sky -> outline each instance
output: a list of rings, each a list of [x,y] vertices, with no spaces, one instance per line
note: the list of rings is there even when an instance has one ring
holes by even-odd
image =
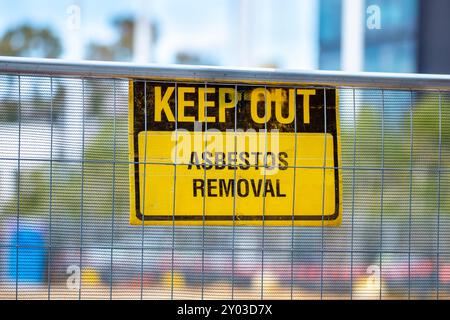
[[[238,0],[196,0],[188,1],[166,0],[117,0],[113,1],[103,0],[18,0],[12,1],[0,0],[0,35],[13,26],[27,22],[41,26],[49,26],[63,41],[63,58],[69,59],[83,56],[83,52],[77,52],[80,48],[72,43],[79,40],[85,45],[92,41],[104,44],[112,43],[116,36],[111,21],[116,16],[131,16],[138,12],[142,12],[144,7],[147,15],[157,21],[160,29],[160,36],[151,62],[166,63],[173,63],[177,52],[181,51],[198,54],[205,57],[211,64],[226,65],[234,65],[238,63],[239,13]],[[249,0],[251,5],[251,22],[249,26],[248,47],[252,49],[248,59],[251,66],[276,64],[282,67],[296,67],[299,58],[301,48],[295,38],[300,36],[300,22],[296,11],[300,9],[298,0],[283,0],[283,2],[267,0]],[[73,4],[80,7],[80,27],[78,35],[66,27],[70,16],[69,9]]]

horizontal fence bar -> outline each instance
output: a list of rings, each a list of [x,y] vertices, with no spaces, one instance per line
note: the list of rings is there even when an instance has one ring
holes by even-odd
[[[338,170],[346,170],[375,171],[414,172],[437,173],[439,172],[444,173],[450,173],[450,168],[440,168],[418,167],[412,168],[399,166],[395,167],[367,166],[309,166],[301,165],[297,166],[293,165],[291,166],[285,166],[286,169],[315,169]],[[119,160],[104,160],[88,159],[84,160],[80,159],[58,159],[28,158],[19,158],[23,162],[31,162],[55,163],[78,164],[88,163],[89,164],[125,165],[133,165],[131,164],[166,166],[180,166],[178,167],[196,166],[196,164],[147,161],[146,162]],[[17,161],[17,158],[0,158],[0,164],[2,161],[6,162]],[[229,168],[234,165],[224,165],[223,167],[229,170],[234,170]],[[257,165],[248,165],[248,169],[255,169]],[[259,165],[257,170],[263,169],[264,165]],[[266,166],[266,168],[271,168],[270,166]]]
[[[237,82],[244,83],[257,83],[299,85],[305,84],[312,85],[350,87],[396,89],[450,90],[450,75],[415,74],[362,72],[358,73],[349,73],[338,71],[317,71],[283,70],[264,68],[236,68],[205,66],[175,65],[159,65],[155,64],[139,65],[128,63],[89,61],[69,61],[54,59],[19,58],[13,57],[0,57],[0,73],[9,74],[54,76],[108,78],[165,80],[170,79],[176,81],[199,81],[233,83]]]
[[[309,249],[299,245],[293,248],[289,247],[277,247],[273,246],[261,247],[262,246],[242,247],[238,248],[229,246],[212,246],[212,245],[201,247],[197,246],[179,245],[175,248],[168,246],[152,246],[146,245],[142,246],[124,245],[88,245],[83,245],[83,249],[94,250],[124,250],[139,251],[143,250],[150,251],[166,251],[170,253],[173,250],[183,252],[195,252],[200,255],[201,251],[214,252],[232,251],[241,252],[262,252],[277,253],[296,252],[301,258],[301,254],[312,253],[320,254],[321,253],[357,253],[361,254],[365,253],[370,254],[398,254],[409,255],[407,254],[430,256],[428,255],[438,253],[445,256],[450,256],[450,250],[406,250],[385,249],[381,250],[375,249],[325,249],[317,248]],[[4,245],[0,244],[0,249],[14,248],[27,249],[49,249],[51,248],[79,250],[80,246],[70,245],[20,245]],[[431,259],[429,258],[423,258],[423,261]],[[349,257],[343,257],[345,260]]]

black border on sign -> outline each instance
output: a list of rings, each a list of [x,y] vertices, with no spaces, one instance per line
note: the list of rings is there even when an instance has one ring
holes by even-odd
[[[138,135],[134,129],[136,113],[134,100],[137,95],[133,92],[133,99],[131,99],[133,111],[133,141],[135,154],[134,159],[134,174],[135,216],[141,221],[204,221],[222,221],[227,222],[233,220],[233,215],[175,215],[171,214],[163,215],[150,215],[146,216],[141,213],[140,206],[139,169],[139,157],[136,156],[138,148]],[[338,129],[336,124],[334,132],[325,132],[332,134],[333,138],[334,159],[335,167],[334,171],[335,179],[335,212],[330,215],[294,215],[290,214],[282,215],[234,215],[235,221],[260,221],[264,220],[271,221],[292,221],[293,218],[296,221],[333,221],[339,219],[340,205],[340,189],[339,173],[339,169]],[[335,90],[335,100],[334,115],[335,123],[338,124],[338,114],[337,110],[338,98],[337,88],[328,88],[324,87],[319,89],[325,89],[325,95],[327,95],[329,90]],[[136,87],[133,84],[132,89],[134,91]],[[324,107],[327,113],[329,108]]]

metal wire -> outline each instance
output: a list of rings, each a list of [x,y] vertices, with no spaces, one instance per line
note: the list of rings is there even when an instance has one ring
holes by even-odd
[[[21,180],[20,176],[21,158],[21,153],[20,155],[21,148],[20,143],[21,145],[21,78],[22,77],[18,76],[18,83],[19,103],[18,107],[19,119],[19,133],[18,150],[18,154],[17,165],[18,163],[17,172],[17,214],[16,237],[16,268],[15,290],[15,295],[16,301],[18,298],[18,288],[19,266],[19,244],[20,246],[19,238],[20,216],[20,184]]]
[[[351,264],[350,269],[351,274],[350,287],[350,295],[351,301],[353,298],[353,265],[354,261],[353,257],[354,251],[354,227],[355,205],[355,168],[352,171],[352,198],[351,203],[352,201],[351,210],[351,241],[350,256],[351,254],[350,261]],[[354,168],[356,165],[356,136],[357,138],[356,131],[356,110],[355,93],[355,89],[352,89],[352,101],[353,113],[352,117],[353,121],[353,157],[352,162]]]
[[[264,189],[262,200],[262,243],[261,248],[262,246],[261,259],[261,280],[260,299],[263,300],[264,298],[264,259],[265,239],[265,235],[266,203],[266,190]],[[267,121],[268,121],[267,117],[268,111],[267,90],[267,86],[264,86],[264,112],[265,112],[264,116],[265,120],[264,127],[264,140],[265,144],[264,147],[263,154],[268,151],[268,144],[267,125]],[[266,172],[268,156],[264,158],[263,177],[263,185],[265,188],[266,182]]]
[[[291,292],[290,299],[293,300],[294,298],[294,230],[295,202],[295,197],[293,197],[292,204],[292,214],[291,237]],[[297,127],[297,112],[294,115],[294,158],[293,181],[293,194],[296,194],[296,172],[297,158],[298,144],[297,140],[298,136]],[[296,95],[294,101],[294,105],[296,105]]]
[[[440,257],[439,253],[440,239],[440,231],[441,209],[441,174],[438,170],[438,174],[437,199],[437,237],[436,270],[437,268],[436,277],[436,296],[439,300],[439,288],[440,290],[439,283]],[[438,131],[438,168],[442,167],[441,166],[442,156],[442,95],[440,91],[438,97],[439,101],[438,114],[439,112],[438,121],[439,126]]]
[[[408,240],[408,246],[409,250],[408,257],[408,299],[412,298],[411,297],[411,255],[410,250],[411,252],[411,236],[412,214],[412,200],[413,178],[412,180],[413,174],[413,170],[412,172],[413,164],[413,108],[412,95],[412,91],[410,91],[410,163],[409,186],[409,217]]]
[[[145,222],[144,215],[145,217],[145,208],[146,192],[147,164],[144,164],[143,177],[144,177],[143,182],[143,186],[142,191],[143,189],[142,202],[142,222],[141,227],[142,231],[141,244],[142,249],[141,252],[141,266],[140,289],[140,299],[143,300],[144,280],[144,254]],[[147,141],[148,137],[148,124],[147,115],[148,111],[147,106],[147,83],[148,82],[144,81],[144,160],[146,163],[147,157],[148,145]]]
[[[205,238],[206,204],[206,195],[202,202],[202,240],[201,253],[202,251],[201,260],[201,300],[204,300],[204,286],[205,278],[204,280],[205,266]],[[208,123],[207,119],[208,115],[207,110],[208,110],[207,105],[207,82],[205,82],[204,87],[205,91],[204,94],[205,108],[204,106],[205,128],[203,142],[205,145],[204,151],[208,151],[207,147],[208,139],[207,137],[208,133]],[[205,182],[207,178],[206,164],[203,171],[203,178]]]
[[[110,271],[110,300],[112,300],[113,290],[113,257],[114,235],[115,211],[115,191],[116,169],[116,133],[117,135],[116,128],[117,115],[116,110],[116,81],[114,78],[113,83],[113,153],[112,186],[112,207],[111,230],[111,248]]]
[[[176,184],[177,170],[176,172],[177,167],[176,163],[177,163],[177,144],[175,144],[175,159],[174,157],[175,162],[174,166],[173,195],[173,199],[172,222],[172,241],[171,254],[172,252],[171,259],[171,290],[170,297],[172,301],[174,298],[174,265],[175,243],[175,223],[176,201]],[[178,108],[177,83],[175,83],[175,129],[176,141],[178,141]]]
[[[324,90],[324,99],[323,103],[324,103],[323,109],[324,123],[324,147],[323,168],[323,173],[322,177],[323,181],[322,186],[322,206],[321,213],[322,211],[321,226],[321,266],[320,273],[321,271],[320,282],[320,298],[323,299],[323,287],[324,253],[324,227],[325,205],[325,189],[326,169],[325,169],[327,162],[327,108],[326,89],[322,89]]]
[[[323,251],[320,249],[302,249],[300,245],[293,248],[266,248],[265,250],[269,252],[286,252],[291,253],[292,251],[297,252],[301,250],[304,253],[342,253],[340,254],[349,253],[349,250],[344,249],[340,250],[336,249],[324,249]],[[112,246],[108,245],[97,246],[91,245],[84,245],[82,249],[95,249],[109,251],[112,249],[117,250],[141,251],[142,247],[117,245]],[[247,248],[241,248],[237,249],[232,247],[205,246],[205,251],[213,252],[213,251],[218,249],[231,252],[234,250],[241,252],[258,252],[263,250],[262,246]],[[434,250],[388,250],[384,249],[381,253],[386,254],[408,254],[408,253],[420,255],[429,253],[435,255],[438,253],[436,249]],[[1,245],[0,248],[5,249],[15,248],[24,249],[50,249],[50,245],[39,245],[26,244],[17,246],[15,245]],[[172,247],[164,247],[155,245],[151,246],[145,245],[142,249],[151,251],[170,251]],[[352,253],[380,253],[379,249],[355,249]],[[60,246],[53,245],[51,249],[67,249],[74,250],[79,249],[79,246],[72,246],[68,245]],[[182,251],[191,251],[198,250],[198,246],[181,246],[176,249]],[[442,250],[438,251],[440,255],[450,255],[450,250]]]
[[[235,227],[236,213],[236,198],[234,193],[233,199],[232,226],[232,238],[231,242],[232,250],[232,260],[231,269],[232,267],[231,276],[231,299],[234,300],[235,278],[235,249],[234,251],[235,243],[235,231],[236,225]],[[236,153],[237,147],[237,135],[236,137],[237,130],[238,96],[238,88],[236,84],[234,87],[234,97],[235,101],[234,112],[234,140],[233,138],[234,144],[234,150]],[[237,178],[236,180],[237,175],[236,170],[237,172],[236,166],[233,171],[233,176],[234,180],[233,191],[236,192],[237,184]]]
[[[53,80],[54,79],[50,78],[50,83],[51,107],[50,116],[51,126],[50,149],[50,172],[49,177],[50,175],[49,188],[49,254],[47,275],[48,287],[48,292],[47,299],[50,300],[51,294],[51,264],[50,266],[52,254],[51,248],[52,246],[52,212],[53,182],[53,124],[54,126],[53,119]]]
[[[381,100],[382,104],[381,109],[381,140],[382,138],[381,145],[381,181],[380,204],[380,247],[379,262],[380,276],[379,285],[379,299],[382,299],[382,262],[383,254],[382,256],[383,246],[383,213],[384,207],[383,209],[384,193],[384,160],[385,162],[384,155],[384,128],[385,124],[384,113],[384,106],[385,100],[384,95],[384,91],[382,88],[381,93]]]
[[[84,177],[85,165],[83,161],[81,164],[81,184],[80,195],[81,199],[80,202],[80,237],[79,260],[79,264],[80,272],[82,275],[83,269],[83,238],[84,224],[83,220],[84,216]],[[82,82],[82,138],[81,136],[82,142],[82,159],[86,158],[85,157],[85,80],[83,77]],[[78,300],[81,300],[82,286],[82,281],[83,277],[80,277],[79,281]]]

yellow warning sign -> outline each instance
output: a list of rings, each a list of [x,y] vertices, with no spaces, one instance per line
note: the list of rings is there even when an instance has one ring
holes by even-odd
[[[130,83],[129,136],[130,164],[130,222],[134,225],[240,225],[309,226],[335,226],[341,223],[341,185],[339,128],[336,90],[328,88],[282,88],[259,86],[177,84],[135,81]]]

